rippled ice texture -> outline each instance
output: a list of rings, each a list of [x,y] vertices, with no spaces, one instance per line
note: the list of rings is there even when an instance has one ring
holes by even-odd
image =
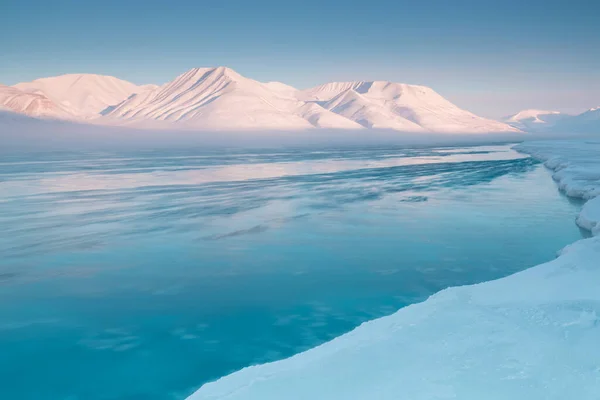
[[[581,237],[573,222],[580,205],[560,195],[544,167],[504,145],[466,148],[376,148],[362,149],[204,152],[196,150],[126,153],[69,153],[19,154],[0,160],[0,377],[0,398],[39,399],[182,399],[203,383],[243,367],[289,356],[347,332],[362,322],[388,314],[448,287],[497,278],[553,258],[556,250]]]

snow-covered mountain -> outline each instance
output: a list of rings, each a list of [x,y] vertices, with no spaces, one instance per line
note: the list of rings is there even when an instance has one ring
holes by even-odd
[[[600,133],[600,107],[595,107],[577,115],[570,115],[554,111],[536,110],[534,109],[524,110],[502,120],[507,123],[526,132],[551,133],[559,134],[582,133]]]
[[[289,85],[285,84],[281,82],[273,81],[263,84],[266,86],[271,90],[288,97],[295,97],[297,92],[299,90]]]
[[[72,119],[75,116],[66,108],[56,103],[40,92],[26,92],[14,87],[0,85],[0,109],[1,109],[34,117],[43,118]]]
[[[559,121],[567,116],[557,111],[553,111],[533,109],[527,109],[510,116],[504,118],[503,122],[520,129],[527,131],[538,131],[547,129]]]
[[[195,68],[179,76],[174,80],[154,90],[133,96],[122,102],[104,117],[105,121],[116,124],[122,123],[143,127],[164,127],[169,126],[192,129],[229,130],[262,129],[286,129],[291,130],[315,128],[328,128],[353,129],[362,128],[359,124],[333,113],[318,105],[299,101],[293,97],[295,90],[289,86],[278,83],[265,84],[245,77],[226,67],[215,68]]]
[[[64,108],[69,110],[79,118],[95,118],[105,109],[121,102],[133,94],[152,90],[157,86],[153,85],[138,86],[132,83],[110,76],[90,74],[68,74],[59,76],[39,79],[29,82],[16,84],[14,87],[27,92],[42,93],[57,104]]]
[[[262,83],[245,77],[226,67],[194,68],[161,86],[151,85],[140,86],[113,77],[88,74],[75,74],[39,79],[26,83],[19,83],[10,89],[23,96],[11,110],[35,116],[44,116],[91,121],[96,124],[119,125],[160,129],[223,130],[300,130],[319,128],[338,129],[355,129],[376,128],[412,132],[457,133],[519,132],[518,128],[504,123],[483,118],[461,109],[427,87],[382,81],[333,82],[305,90],[300,90],[280,82]]]
[[[354,121],[368,128],[381,128],[415,132],[424,131],[421,126],[395,113],[383,104],[369,99],[352,89],[349,89],[342,92],[327,102],[322,102],[324,107],[336,113]]]
[[[428,87],[383,81],[333,82],[299,92],[297,96],[302,100],[321,104],[365,126],[380,127],[388,127],[392,129],[455,133],[515,132],[519,130],[501,122],[480,117],[462,109],[453,104]]]
[[[564,133],[596,133],[600,134],[600,107],[594,107],[578,115],[568,116],[558,121],[553,127],[553,131]]]
[[[229,68],[218,67],[214,68],[197,68],[184,73],[171,82],[150,92],[132,96],[106,115],[106,121],[149,127],[162,127],[166,124],[193,129],[295,129],[324,128],[355,129],[366,128],[382,128],[414,132],[457,132],[461,133],[514,132],[519,130],[503,123],[482,118],[457,107],[427,87],[385,82],[358,82],[330,83],[311,89],[300,91],[279,82],[262,83],[244,77]]]

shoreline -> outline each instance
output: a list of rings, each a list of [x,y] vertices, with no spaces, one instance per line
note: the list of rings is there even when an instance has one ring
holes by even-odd
[[[396,399],[399,392],[412,399],[479,398],[504,399],[510,396],[532,399],[561,399],[566,398],[593,399],[600,390],[596,360],[600,359],[600,350],[594,346],[600,330],[600,282],[600,235],[600,161],[593,156],[600,154],[600,141],[591,147],[585,142],[571,142],[571,147],[556,141],[521,143],[512,148],[544,162],[561,190],[568,196],[587,200],[576,221],[579,226],[590,230],[595,237],[579,240],[560,251],[556,259],[503,278],[473,285],[448,288],[433,295],[423,302],[404,307],[392,315],[366,322],[348,333],[307,351],[277,362],[248,367],[203,386],[187,399],[193,400],[227,398],[232,399],[362,399],[374,396],[379,399]]]
[[[586,185],[586,181],[593,180],[600,180],[600,160],[598,160],[597,172],[582,169],[576,165],[574,166],[570,160],[562,158],[558,155],[545,153],[535,148],[535,142],[529,144],[526,142],[513,146],[513,149],[522,153],[527,154],[543,163],[545,167],[553,172],[553,178],[562,192],[568,197],[585,201],[579,215],[576,220],[576,224],[581,228],[590,232],[593,236],[600,235],[600,182],[595,187]],[[576,180],[573,175],[584,175],[587,179]],[[576,171],[572,171],[573,167]]]

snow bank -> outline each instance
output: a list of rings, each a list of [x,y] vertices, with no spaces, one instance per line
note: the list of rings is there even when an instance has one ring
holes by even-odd
[[[577,224],[581,227],[590,231],[595,235],[600,235],[600,197],[597,197],[587,202],[579,216],[577,220]]]
[[[430,297],[427,301],[404,308],[390,316],[365,323],[349,333],[308,351],[282,361],[247,368],[205,385],[188,399],[192,400],[213,399],[277,400],[312,399],[344,400],[357,399],[395,399],[427,400],[442,399],[545,399],[597,399],[600,392],[600,254],[600,236],[576,242],[565,248],[557,259],[499,280],[473,285],[446,289]],[[547,165],[557,170],[555,177],[563,189],[582,198],[591,198],[598,194],[600,165],[600,142],[561,143],[539,142],[519,146],[519,150],[528,152],[547,161]],[[600,203],[597,198],[586,203],[579,224],[597,228],[600,217]]]
[[[564,191],[568,196],[588,200],[584,205],[576,223],[582,228],[590,231],[595,235],[600,234],[600,141],[594,140],[584,140],[572,141],[545,141],[526,143],[516,146],[517,151],[528,153],[544,162],[546,166],[554,171],[553,177],[560,189]]]

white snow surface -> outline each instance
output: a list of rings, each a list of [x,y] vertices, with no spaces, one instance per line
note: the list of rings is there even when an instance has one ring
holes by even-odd
[[[566,246],[555,260],[498,280],[443,290],[421,303],[408,306],[389,316],[365,323],[351,332],[315,348],[278,362],[249,367],[201,387],[189,400],[227,399],[232,400],[298,400],[303,399],[346,400],[379,399],[444,400],[448,399],[481,400],[525,399],[530,400],[596,400],[600,391],[600,247],[600,235]],[[556,170],[555,178],[568,195],[589,199],[581,215],[592,228],[600,222],[600,169],[600,141],[561,142],[528,142],[516,148],[546,162],[547,167]]]
[[[264,83],[269,89],[287,97],[295,97],[298,90],[296,88],[278,81],[271,81],[271,82]]]
[[[79,118],[91,118],[98,117],[100,113],[108,107],[116,105],[135,93],[143,92],[154,89],[157,85],[148,85],[138,86],[132,83],[110,76],[90,74],[67,74],[59,76],[39,79],[30,82],[20,83],[14,86],[19,89],[27,92],[42,93],[60,106],[69,110]]]
[[[517,146],[517,150],[531,154],[534,157],[544,161],[546,166],[554,171],[553,177],[560,189],[564,191],[568,196],[588,200],[584,205],[580,214],[577,219],[577,224],[584,229],[591,231],[595,235],[600,235],[600,140],[577,140],[565,141],[544,141],[527,143]]]

